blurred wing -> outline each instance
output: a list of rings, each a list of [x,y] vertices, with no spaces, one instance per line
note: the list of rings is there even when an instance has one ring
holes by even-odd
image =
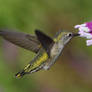
[[[32,51],[36,53],[39,51],[40,47],[39,48],[40,43],[37,39],[37,37],[35,36],[20,32],[15,32],[12,30],[5,29],[1,29],[0,32],[0,36],[1,36],[5,39],[14,44],[24,48],[28,50]],[[30,37],[30,41],[27,37],[27,35],[31,36]]]
[[[36,30],[35,33],[42,46],[46,51],[49,57],[50,57],[50,52],[53,45],[55,43],[52,38],[51,38],[42,32],[38,30]]]

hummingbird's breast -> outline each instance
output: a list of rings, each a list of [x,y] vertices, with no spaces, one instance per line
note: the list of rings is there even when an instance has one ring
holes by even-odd
[[[53,57],[58,56],[61,52],[64,46],[61,42],[58,42],[53,45],[53,46],[50,54],[52,58]]]
[[[64,47],[64,46],[61,42],[57,42],[57,44],[56,42],[52,48],[51,53],[51,59],[52,57],[51,62],[55,63],[56,59],[57,60],[61,53]]]
[[[50,58],[46,61],[48,61],[44,67],[44,70],[48,70],[56,61],[61,54],[62,50],[63,50],[64,46],[61,41],[57,42],[56,42],[51,49]]]

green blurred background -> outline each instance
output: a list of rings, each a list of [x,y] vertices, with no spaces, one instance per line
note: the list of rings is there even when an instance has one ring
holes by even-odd
[[[63,52],[62,56],[60,56],[55,65],[48,71],[40,71],[31,75],[26,76],[21,79],[16,79],[14,75],[24,67],[35,55],[33,53],[18,47],[4,40],[0,37],[0,92],[92,92],[92,46],[88,47],[87,47],[85,43],[85,39],[81,38],[74,38],[66,47]],[[77,32],[78,31],[74,29],[74,25],[83,23],[87,21],[91,21],[92,19],[92,1],[90,0],[0,0],[0,28],[6,28],[19,29],[19,31],[27,33],[34,34],[34,30],[36,29],[40,29],[41,30],[48,35],[52,37],[54,36],[56,32],[60,29],[63,29],[68,30],[73,32]]]

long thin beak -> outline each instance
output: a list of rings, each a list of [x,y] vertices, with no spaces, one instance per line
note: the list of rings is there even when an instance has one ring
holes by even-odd
[[[73,33],[72,36],[74,37],[79,36],[81,35],[77,33]]]

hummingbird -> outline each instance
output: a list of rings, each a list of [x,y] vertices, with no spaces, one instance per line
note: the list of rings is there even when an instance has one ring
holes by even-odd
[[[23,48],[31,51],[35,53],[36,55],[24,68],[24,69],[19,72],[15,75],[18,78],[20,78],[27,74],[30,74],[36,72],[40,70],[49,70],[51,67],[56,61],[61,54],[66,44],[74,37],[79,35],[80,34],[70,32],[66,32],[61,30],[57,32],[55,36],[52,38],[45,34],[39,30],[35,30],[35,35],[25,33],[21,32],[18,32],[14,30],[10,29],[0,29],[0,36],[1,36],[6,40],[7,40],[12,43]]]

